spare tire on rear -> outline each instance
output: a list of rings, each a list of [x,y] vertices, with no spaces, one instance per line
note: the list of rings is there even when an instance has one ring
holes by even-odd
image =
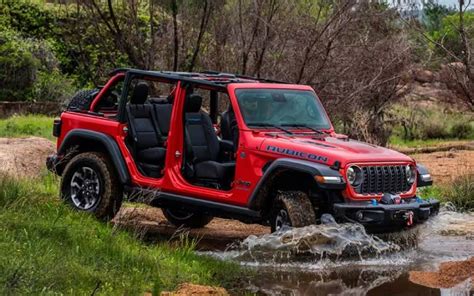
[[[70,101],[67,106],[67,110],[88,110],[93,100],[100,90],[99,88],[94,88],[96,89],[86,90],[80,90],[74,95]]]

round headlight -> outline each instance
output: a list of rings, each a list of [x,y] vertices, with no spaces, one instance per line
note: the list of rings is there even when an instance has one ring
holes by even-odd
[[[416,176],[416,171],[415,167],[411,165],[407,165],[405,168],[406,177],[406,181],[410,184],[413,184],[415,182]]]
[[[362,172],[360,168],[356,166],[352,166],[347,169],[346,176],[349,183],[353,186],[357,186],[361,183],[362,179]]]

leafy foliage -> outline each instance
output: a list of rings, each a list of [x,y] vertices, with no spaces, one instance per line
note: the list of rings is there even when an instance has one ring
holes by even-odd
[[[437,29],[433,27],[433,30],[429,32],[434,40],[436,40],[441,44],[447,49],[453,53],[458,56],[463,56],[463,50],[458,30],[459,24],[459,17],[458,13],[453,13],[443,17]],[[464,18],[465,26],[467,30],[467,35],[471,36],[471,40],[474,41],[474,12],[464,12]],[[441,52],[439,53],[445,55],[445,52]]]
[[[38,60],[35,58],[30,50],[31,46],[31,42],[23,39],[14,31],[5,26],[0,29],[0,100],[13,99],[17,99],[27,95],[31,90],[34,84],[35,79],[38,66]]]

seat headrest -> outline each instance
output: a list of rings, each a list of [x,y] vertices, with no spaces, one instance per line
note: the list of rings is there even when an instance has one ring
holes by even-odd
[[[192,113],[196,113],[200,111],[202,105],[202,101],[203,99],[200,95],[196,94],[191,94],[187,96],[185,104],[185,112]]]
[[[133,92],[130,101],[131,104],[144,104],[148,97],[149,87],[147,83],[145,82],[140,82],[134,87]]]

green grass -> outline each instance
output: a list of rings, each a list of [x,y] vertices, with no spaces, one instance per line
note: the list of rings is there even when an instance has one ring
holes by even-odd
[[[417,192],[417,195],[425,199],[430,198],[435,198],[439,200],[443,200],[444,196],[444,188],[440,187],[435,185],[436,186],[423,187],[419,188]]]
[[[439,186],[433,186],[420,188],[417,193],[420,197],[425,198],[434,198],[438,199],[442,203],[449,204],[459,211],[474,211],[474,174],[468,174],[456,178],[452,183]]]
[[[448,141],[468,140],[474,140],[474,113],[447,110],[440,106],[421,107],[414,104],[408,106],[406,105],[397,104],[390,109],[391,116],[395,119],[392,128],[392,135],[389,141],[389,146],[404,147],[419,147],[434,146],[440,143]],[[405,122],[405,128],[401,125]]]
[[[110,224],[97,221],[89,215],[73,211],[54,197],[58,191],[56,178],[48,173],[39,181],[14,179],[10,177],[0,176],[0,269],[0,294],[36,294],[54,295],[59,294],[90,295],[95,291],[96,295],[142,295],[146,291],[173,290],[179,283],[186,282],[225,286],[237,277],[238,267],[233,264],[194,254],[194,242],[186,240],[178,247],[173,247],[166,243],[151,245],[141,242],[130,233],[116,229]]]
[[[444,201],[449,202],[459,211],[474,211],[474,173],[470,173],[456,178],[453,183],[448,186],[444,189]]]
[[[444,143],[450,142],[454,143],[458,142],[460,143],[465,142],[470,140],[468,139],[459,139],[455,138],[451,139],[428,139],[424,140],[420,139],[410,140],[405,140],[402,138],[398,136],[392,136],[389,142],[391,147],[415,148],[430,147],[437,146]]]
[[[6,119],[0,119],[0,137],[21,137],[34,136],[43,137],[48,139],[53,140],[52,131],[54,118],[42,115],[26,115],[24,116],[13,116]]]

